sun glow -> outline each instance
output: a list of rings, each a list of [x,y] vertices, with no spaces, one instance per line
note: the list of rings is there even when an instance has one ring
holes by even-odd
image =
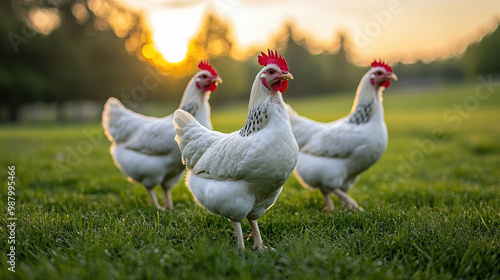
[[[197,7],[183,10],[175,10],[162,9],[151,12],[149,21],[152,31],[152,36],[154,47],[162,55],[165,60],[171,63],[178,63],[184,60],[187,56],[189,44],[193,36],[200,27],[203,11],[203,10]]]
[[[155,49],[157,49],[162,55],[165,60],[171,63],[178,63],[185,59],[188,51],[188,46],[182,42],[177,42],[169,40],[164,40],[165,37],[153,36],[153,38]],[[160,37],[156,39],[155,37]]]
[[[374,57],[383,57],[387,60],[411,63],[420,60],[428,61],[457,55],[464,51],[469,42],[477,41],[498,25],[498,19],[494,15],[500,12],[499,0],[459,1],[461,5],[456,5],[452,0],[432,1],[395,1],[396,6],[378,4],[372,1],[364,0],[359,2],[314,0],[308,2],[292,1],[294,4],[282,5],[281,1],[271,1],[268,5],[262,6],[260,1],[152,0],[148,1],[126,0],[118,0],[126,2],[145,11],[153,41],[151,45],[142,49],[143,54],[151,56],[162,64],[184,64],[193,53],[193,45],[191,41],[200,30],[202,23],[208,13],[213,13],[227,22],[234,41],[231,47],[230,55],[238,59],[243,59],[259,50],[274,46],[277,36],[287,23],[293,23],[294,31],[299,35],[306,34],[298,39],[306,39],[311,52],[318,53],[322,51],[335,52],[339,46],[335,40],[339,30],[348,35],[352,46],[351,58],[355,64],[365,65],[372,61]],[[227,49],[217,41],[209,41],[206,52],[213,56],[226,53]],[[139,40],[129,40],[127,49],[132,49]],[[417,25],[413,23],[423,16],[427,19]],[[227,9],[221,11],[217,5],[223,3]],[[448,12],[453,7],[453,13]]]

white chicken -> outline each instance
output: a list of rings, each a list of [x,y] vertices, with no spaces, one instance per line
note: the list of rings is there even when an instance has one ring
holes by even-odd
[[[254,236],[254,247],[261,251],[265,249],[258,226],[257,221],[274,203],[282,190],[282,186],[292,173],[298,159],[298,147],[293,135],[285,103],[282,98],[282,94],[287,88],[288,80],[293,78],[283,57],[276,52],[268,51],[268,56],[262,52],[258,58],[259,64],[265,67],[257,74],[252,87],[246,123],[241,130],[228,134],[212,131],[202,126],[187,112],[178,109],[174,114],[176,138],[182,153],[182,158],[189,172],[187,176],[187,185],[197,202],[212,213],[228,218],[234,227],[239,248],[245,249],[240,221],[245,218],[249,220],[252,230],[250,236]]]
[[[382,91],[389,87],[391,80],[397,80],[397,77],[386,63],[374,61],[371,65],[372,67],[363,77],[358,87],[352,110],[348,116],[330,123],[322,123],[300,116],[288,105],[289,113],[294,135],[300,148],[299,160],[295,170],[295,174],[300,183],[306,187],[319,189],[326,200],[326,210],[330,211],[334,208],[330,194],[332,192],[340,198],[342,206],[346,204],[350,210],[362,210],[353,198],[346,193],[353,186],[358,179],[360,174],[380,159],[387,147],[388,141],[387,129],[384,119],[384,111],[382,101]]]
[[[159,209],[163,209],[159,204],[153,188],[157,185],[161,185],[164,191],[165,209],[173,209],[171,190],[183,175],[185,169],[182,163],[179,149],[174,139],[175,135],[173,123],[173,114],[162,118],[144,116],[133,112],[127,109],[115,98],[109,98],[104,107],[102,118],[102,124],[108,138],[112,143],[110,151],[115,163],[130,180],[142,183],[148,192],[151,203]],[[216,90],[218,84],[223,82],[213,67],[207,61],[202,61],[198,66],[200,70],[190,81],[185,90],[179,107],[191,113],[206,129],[212,129],[210,118],[211,111],[209,101],[210,93]]]

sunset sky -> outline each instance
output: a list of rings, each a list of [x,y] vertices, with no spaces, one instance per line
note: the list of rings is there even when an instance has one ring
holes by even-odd
[[[343,31],[349,34],[351,41],[354,45],[353,58],[356,63],[366,64],[374,58],[383,58],[391,62],[400,61],[408,63],[421,59],[425,61],[461,54],[470,42],[476,41],[486,34],[493,31],[500,22],[500,0],[383,0],[379,1],[367,0],[350,1],[342,0],[313,0],[309,1],[287,0],[151,0],[147,1],[119,0],[135,9],[141,10],[146,16],[152,30],[155,46],[163,55],[167,61],[175,62],[183,59],[187,50],[188,43],[200,27],[205,15],[210,12],[216,14],[229,23],[237,46],[242,52],[253,47],[268,48],[268,43],[283,27],[285,23],[292,23],[297,31],[317,50],[334,50],[336,46],[334,40],[336,32]]]

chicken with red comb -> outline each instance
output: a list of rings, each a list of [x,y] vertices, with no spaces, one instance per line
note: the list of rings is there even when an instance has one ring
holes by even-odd
[[[334,207],[330,194],[333,193],[339,197],[342,204],[353,210],[362,210],[354,199],[347,193],[359,178],[360,174],[377,162],[386,150],[388,143],[388,137],[386,125],[384,119],[384,111],[382,101],[382,92],[390,86],[391,80],[397,80],[397,76],[393,72],[392,68],[387,63],[380,61],[374,61],[371,65],[372,67],[361,79],[350,114],[342,119],[327,123],[321,123],[299,115],[292,108],[288,107],[294,135],[300,148],[299,160],[295,170],[296,177],[303,186],[314,189],[319,189],[323,195],[326,202],[326,210],[332,211]]]
[[[267,55],[263,53],[257,60],[263,67],[256,76],[251,91],[247,119],[242,129],[229,134],[211,131],[200,125],[188,112],[177,110],[174,116],[174,123],[176,130],[176,140],[182,153],[183,161],[189,171],[186,183],[197,203],[212,213],[228,218],[234,227],[239,248],[245,248],[241,224],[242,219],[248,219],[252,230],[251,235],[254,239],[254,248],[262,251],[266,248],[263,244],[257,221],[275,202],[285,182],[292,173],[297,161],[298,153],[298,146],[293,136],[289,118],[281,94],[286,90],[287,80],[293,78],[283,57],[276,52],[268,51]]]
[[[149,195],[151,203],[159,209],[173,209],[171,190],[177,183],[184,173],[185,169],[181,161],[181,154],[174,139],[175,135],[173,123],[173,114],[162,118],[155,118],[138,114],[126,108],[115,98],[109,98],[104,107],[102,118],[102,124],[109,139],[112,143],[110,151],[117,167],[132,181],[143,183]],[[185,90],[179,107],[191,113],[201,124],[209,129],[212,128],[210,117],[211,110],[208,102],[210,95],[222,81],[213,67],[206,60],[199,63],[200,71],[191,79]],[[157,185],[161,185],[165,194],[165,207],[160,206],[153,188]]]
[[[212,92],[216,90],[220,79],[220,77],[218,81],[219,74],[217,72],[207,60],[203,60],[199,63],[198,68],[203,71],[207,71],[211,74],[209,75],[205,75],[200,78],[206,78],[211,77],[209,78],[213,80],[204,86],[204,90],[208,92]],[[196,85],[197,86],[199,90],[201,87],[199,82],[197,80]]]

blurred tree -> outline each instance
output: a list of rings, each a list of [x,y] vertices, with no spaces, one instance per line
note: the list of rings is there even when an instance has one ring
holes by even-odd
[[[331,72],[331,76],[327,80],[332,84],[329,84],[330,91],[344,91],[348,90],[354,92],[362,76],[368,70],[358,67],[352,63],[351,59],[350,50],[352,49],[351,42],[347,34],[340,31],[336,36],[339,43],[338,51],[332,54],[329,59],[325,57],[325,61],[330,62]]]
[[[312,55],[308,52],[305,39],[303,38],[294,37],[293,25],[289,23],[285,27],[283,32],[279,35],[277,45],[285,48],[283,54],[289,66],[290,70],[294,77],[294,81],[291,82],[287,90],[287,96],[300,96],[306,94],[314,94],[321,79],[317,74],[321,72],[317,68],[316,61],[312,59]]]
[[[323,52],[316,55],[311,54],[308,48],[306,39],[302,38],[295,34],[292,24],[288,24],[283,35],[280,36],[281,41],[276,44],[285,48],[284,54],[294,76],[297,81],[287,89],[287,95],[292,96],[316,95],[331,92],[337,92],[355,88],[360,77],[358,74],[360,73],[359,68],[351,63],[349,51],[350,47],[347,37],[344,33],[337,33],[339,46],[337,51],[333,53]]]
[[[410,64],[399,64],[393,67],[400,78],[406,78],[409,84],[423,78],[426,79],[427,83],[452,82],[460,81],[466,78],[466,73],[470,78],[474,78],[479,74],[500,73],[500,38],[500,25],[492,32],[478,42],[468,46],[463,56],[437,60],[426,63],[420,61]],[[401,83],[395,83],[396,86]]]
[[[233,44],[233,39],[231,29],[229,24],[213,14],[208,14],[205,19],[200,29],[192,41],[189,49],[197,53],[198,60],[194,62],[198,63],[199,59],[208,58],[213,66],[216,68],[219,74],[225,82],[217,90],[211,98],[211,103],[226,103],[227,101],[242,98],[247,98],[250,91],[250,88],[256,73],[254,73],[252,67],[246,67],[250,64],[256,64],[255,60],[248,60],[244,62],[235,60],[231,55]]]
[[[12,15],[10,3],[3,0],[0,4],[0,35],[2,39],[0,46],[1,63],[0,64],[0,100],[7,114],[7,119],[15,122],[18,118],[19,109],[22,104],[36,100],[48,89],[48,85],[42,74],[29,66],[38,58],[34,53],[26,53],[24,56],[19,54],[25,46],[37,34],[23,24],[22,21]],[[4,113],[1,120],[3,121]]]
[[[196,49],[203,53],[205,57],[215,58],[221,56],[227,56],[231,52],[233,43],[232,42],[231,34],[229,25],[223,21],[219,18],[212,14],[208,14],[201,28],[198,33],[193,40],[193,44]]]
[[[130,94],[134,87],[142,85],[144,77],[149,74],[146,70],[147,64],[128,54],[124,49],[126,37],[137,29],[142,29],[141,18],[111,1],[52,1],[36,0],[30,1],[14,0],[10,3],[15,15],[9,12],[9,3],[2,2],[0,26],[1,37],[10,39],[2,41],[0,73],[0,90],[2,94],[2,103],[7,104],[11,121],[17,121],[18,109],[20,105],[36,101],[53,102],[58,105],[57,117],[60,121],[65,119],[63,105],[67,100],[96,100],[102,103],[108,97]],[[122,17],[130,22],[113,25],[113,21],[106,17]],[[36,13],[43,13],[43,21]],[[160,87],[153,90],[160,91]]]
[[[394,83],[395,88],[402,85],[415,87],[435,85],[441,83],[447,83],[460,81],[464,79],[465,75],[462,58],[453,57],[455,58],[444,59],[427,62],[418,61],[411,64],[397,64],[393,66],[394,71],[400,79],[407,80]],[[425,79],[425,83],[421,82]]]
[[[474,44],[469,46],[466,51],[464,57],[464,62],[468,75],[475,76],[481,74],[495,73],[500,74],[500,25],[498,25],[494,32],[485,36],[480,42]]]

